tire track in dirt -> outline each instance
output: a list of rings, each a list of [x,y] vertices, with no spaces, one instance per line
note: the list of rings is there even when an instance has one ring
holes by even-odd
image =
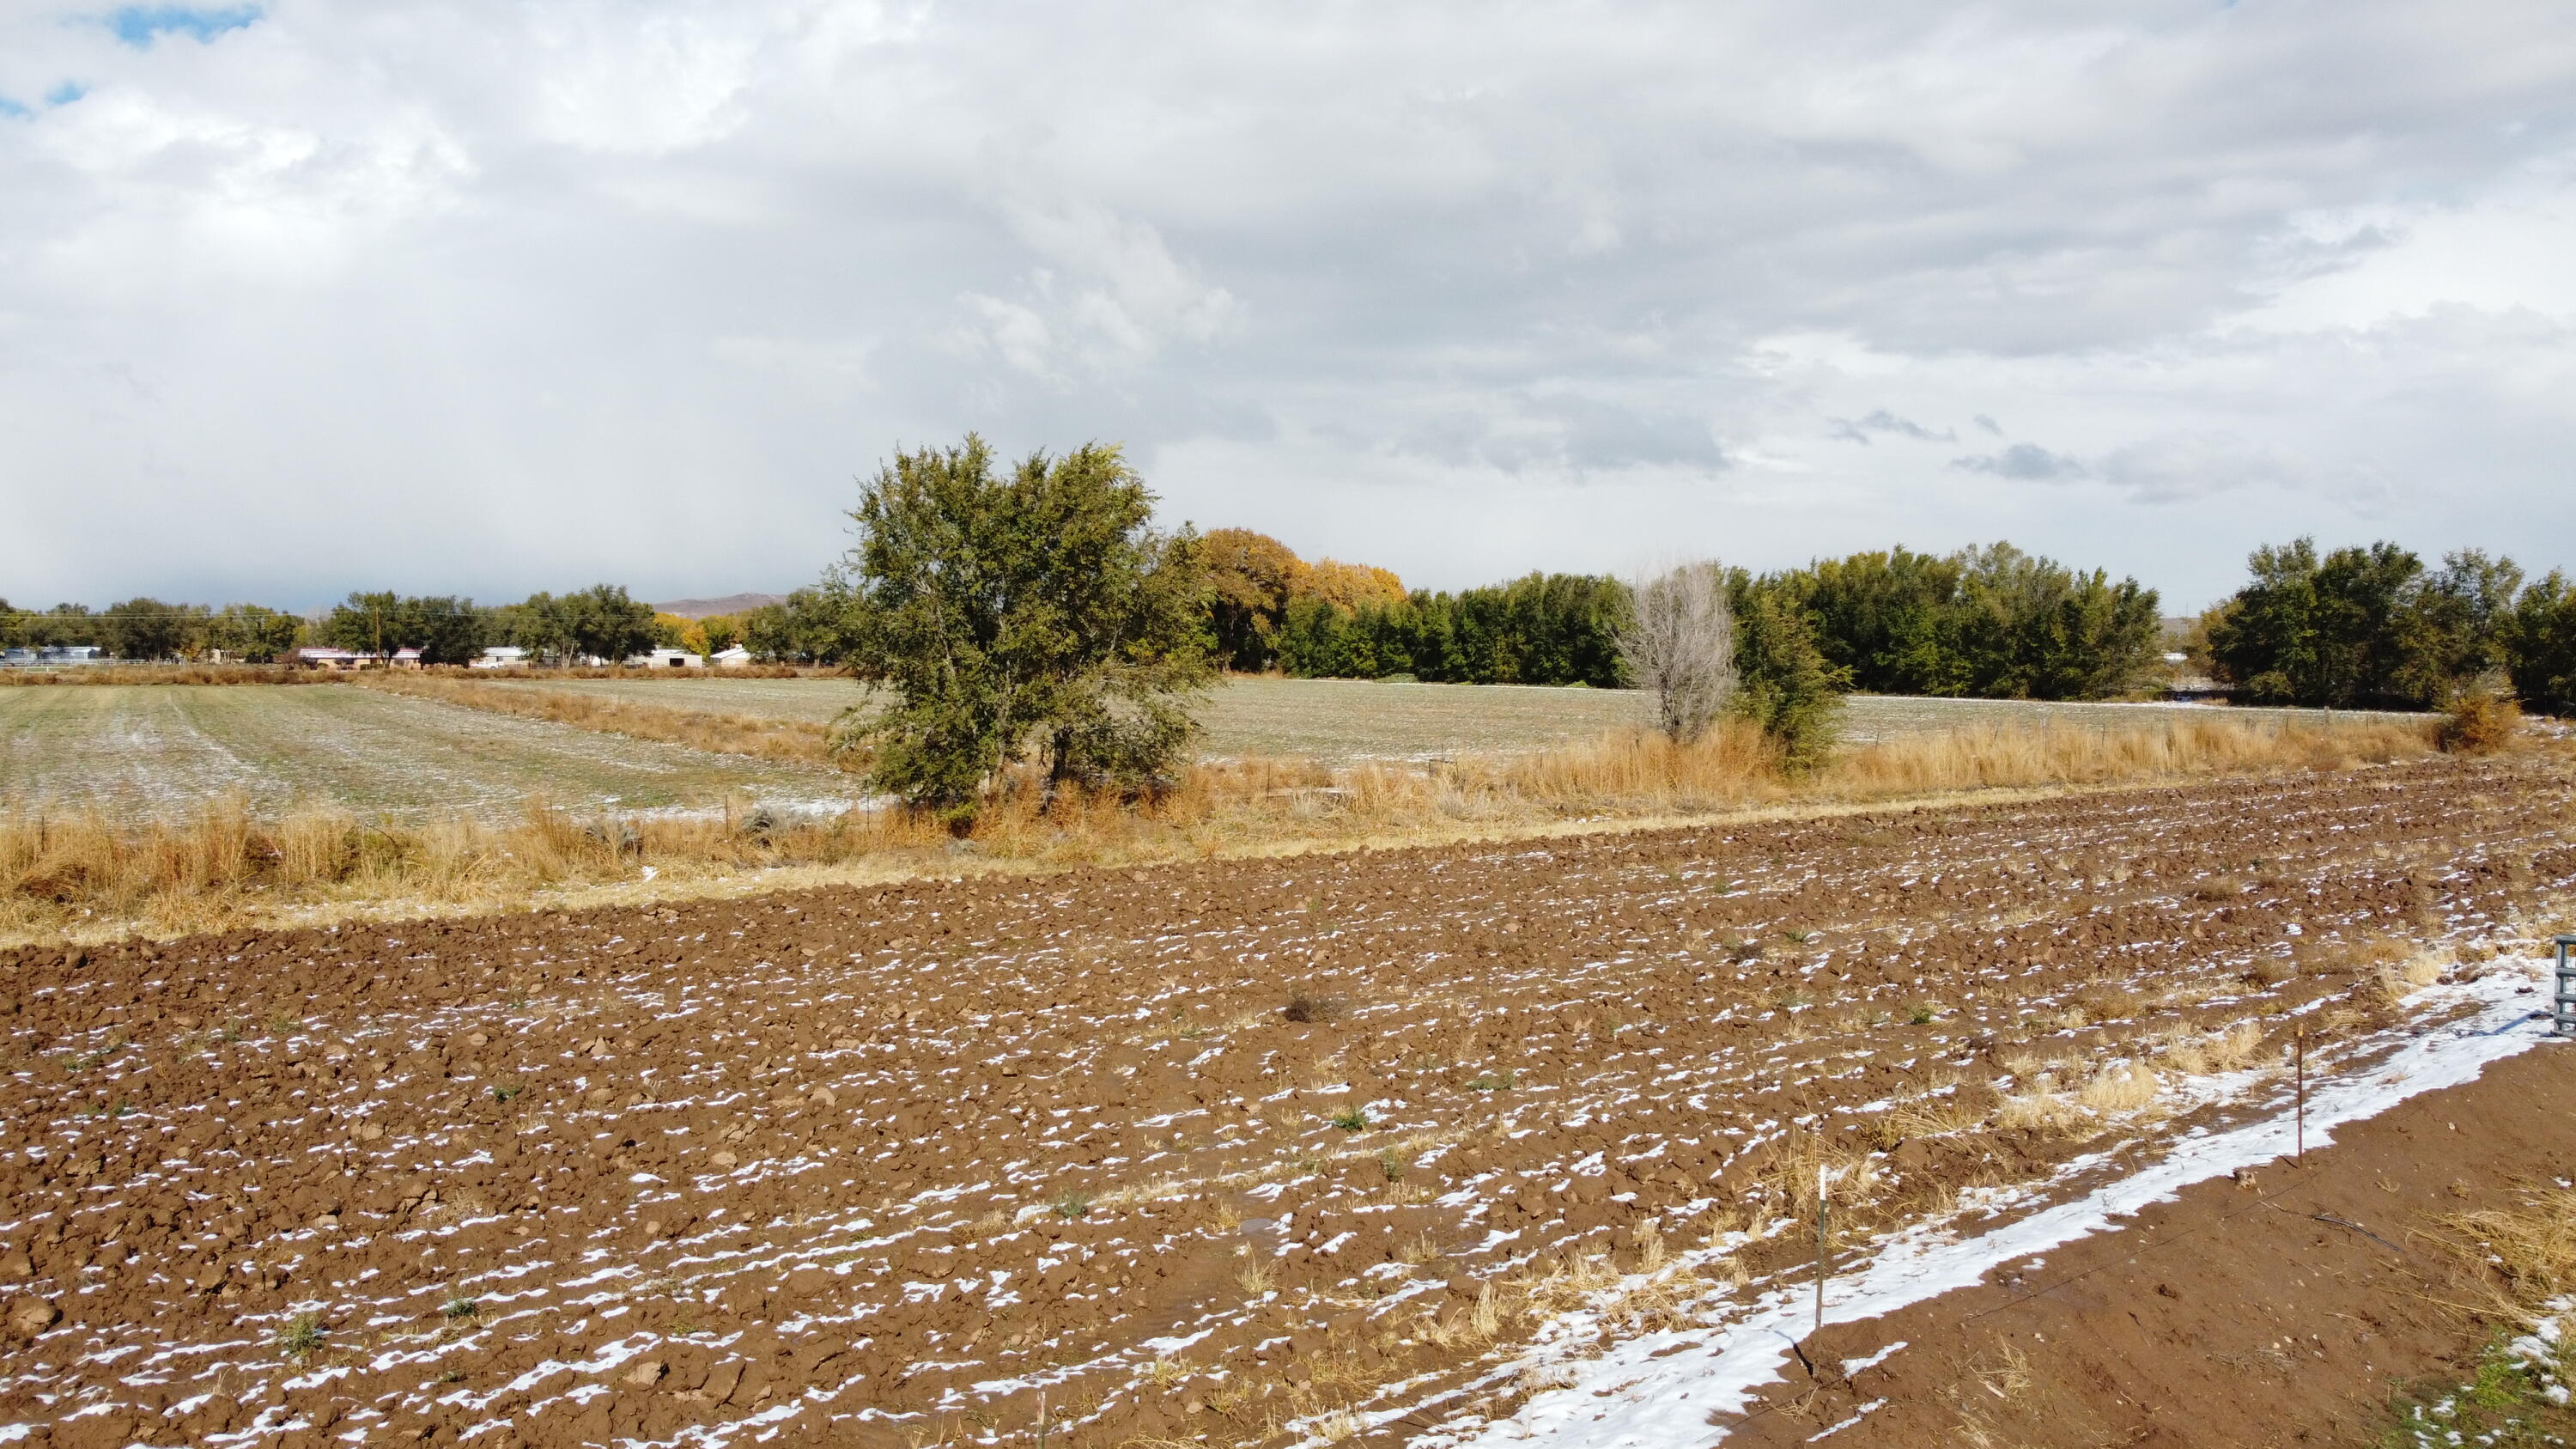
[[[1723,1242],[1747,1283],[1799,1256],[1776,1228],[1816,1159],[1868,1167],[1855,1231],[2187,1121],[2190,1073],[2243,1065],[2251,1031],[2291,1014],[2325,1036],[2383,1021],[2392,940],[2491,936],[2576,877],[2564,763],[2532,755],[2003,805],[1525,843],[844,890],[650,909],[19,952],[0,960],[8,996],[0,1287],[10,1306],[0,1416],[30,1443],[651,1442],[1034,1440],[1041,1390],[1058,1440],[1331,1438],[1350,1407],[1459,1390],[1559,1306],[1686,1241]],[[2152,1059],[2181,1087],[2154,1100],[2076,1105],[2079,1084]],[[1527,1387],[1482,1385],[1443,1412],[1503,1413]]]

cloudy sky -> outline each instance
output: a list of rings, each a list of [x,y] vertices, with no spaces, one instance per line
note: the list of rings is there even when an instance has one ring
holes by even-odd
[[[1243,525],[1438,587],[1708,553],[1759,567],[1898,542],[1935,550],[1995,537],[2157,584],[2180,610],[2230,590],[2251,544],[2294,536],[2493,548],[2576,568],[2576,34],[2564,1],[1890,4],[911,4],[498,0],[115,8],[0,0],[0,592],[21,606],[135,594],[305,606],[361,585],[503,598],[611,578],[655,598],[797,585],[840,550],[855,483],[893,448],[981,432],[1008,450],[1121,440],[1179,521]]]

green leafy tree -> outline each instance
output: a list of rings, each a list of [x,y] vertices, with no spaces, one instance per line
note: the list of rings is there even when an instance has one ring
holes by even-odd
[[[1803,612],[1795,606],[1795,593],[1776,579],[1758,579],[1739,569],[1730,572],[1729,593],[1734,626],[1736,686],[1731,712],[1756,724],[1780,751],[1783,766],[1792,773],[1807,773],[1826,763],[1837,740],[1847,678],[1827,661]]]
[[[655,615],[649,604],[632,598],[624,587],[601,583],[561,597],[555,602],[564,615],[564,632],[572,641],[574,652],[615,664],[656,647]]]
[[[105,621],[84,604],[60,603],[44,613],[21,617],[21,642],[34,647],[103,646]]]
[[[1617,580],[1598,576],[1535,573],[1508,583],[1450,594],[1418,590],[1404,598],[1345,606],[1312,593],[1291,597],[1275,637],[1276,659],[1284,671],[1296,677],[1373,678],[1403,672],[1428,681],[1622,687],[1627,681],[1617,638],[1629,615],[1628,589]]]
[[[768,662],[803,663],[812,662],[810,654],[798,649],[789,626],[789,612],[783,604],[765,604],[741,614],[742,640],[745,648],[758,659]]]
[[[2000,542],[1939,557],[1898,549],[1818,562],[1780,576],[1779,583],[1807,619],[1826,661],[1860,690],[1886,694],[2096,700],[2135,690],[2150,680],[2159,661],[2158,595],[2129,578],[2113,583],[2101,569],[2085,574]]]
[[[272,662],[295,647],[303,622],[292,615],[258,605],[236,603],[215,612],[205,623],[206,647],[223,651],[229,657],[255,662]]]
[[[493,611],[479,609],[468,599],[449,596],[414,597],[379,591],[352,593],[326,617],[314,633],[324,643],[362,653],[389,655],[406,648],[420,650],[423,663],[455,665],[471,662],[498,633]]]
[[[2082,575],[2050,559],[2028,555],[2005,542],[1961,551],[1955,641],[1969,693],[1987,698],[2100,699],[2138,687],[2154,673],[2161,656],[2158,594],[2127,578],[2113,585],[2101,569]]]
[[[526,650],[537,660],[569,661],[576,653],[576,641],[570,629],[566,611],[551,593],[539,592],[518,603],[500,606],[491,612],[490,635],[492,642]]]
[[[804,664],[844,665],[850,661],[853,646],[852,619],[853,599],[847,581],[836,572],[820,584],[793,591],[783,603],[760,606],[740,616],[740,643],[757,658],[765,661]]]
[[[1835,560],[1822,560],[1779,578],[1787,600],[1805,615],[1824,659],[1861,691],[1886,694],[1952,696],[1972,693],[1974,684],[1957,638],[1961,621],[1956,603],[1965,569],[1960,558],[1918,554],[1900,546],[1887,552],[1866,552]]]
[[[712,615],[697,621],[707,652],[710,657],[742,642],[743,633],[741,623],[734,615]]]
[[[460,665],[472,662],[493,639],[491,611],[477,608],[470,599],[444,595],[406,599],[404,647],[419,648],[424,663],[436,665]]]
[[[403,645],[403,599],[391,591],[368,592],[354,591],[340,604],[335,606],[315,630],[315,637],[325,645],[360,653],[388,655]]]
[[[633,599],[625,588],[604,583],[560,596],[540,593],[502,613],[501,625],[509,643],[560,661],[592,657],[614,665],[656,647],[657,634],[654,613],[649,604]]]
[[[2471,550],[2448,554],[2443,569],[2429,574],[2416,554],[2386,541],[2319,554],[2305,537],[2288,545],[2259,547],[2249,558],[2250,582],[2205,621],[2212,670],[2250,702],[2321,707],[2440,708],[2489,670],[2505,666],[2517,621],[2512,604],[2521,575],[2514,563]]]
[[[1307,596],[1290,600],[1284,610],[1282,624],[1267,642],[1276,646],[1276,658],[1284,672],[1296,678],[1348,678],[1360,675],[1351,640],[1353,613],[1319,597]]]
[[[2427,708],[2449,705],[2453,696],[2491,672],[2507,668],[2523,571],[2509,558],[2491,558],[2481,550],[2469,549],[2445,554],[2443,569],[2422,575],[2407,599],[2399,621],[2398,661],[2389,684],[2391,693]]]
[[[2554,571],[2521,591],[2507,630],[2507,655],[2512,686],[2525,707],[2561,717],[2576,716],[2576,586],[2560,571]]]
[[[851,672],[891,691],[887,704],[850,717],[844,739],[872,749],[876,785],[963,823],[1001,770],[1035,752],[1054,785],[1147,783],[1171,766],[1196,728],[1187,702],[1214,675],[1204,628],[1205,592],[1194,534],[1163,535],[1151,528],[1153,496],[1115,448],[1089,444],[1055,459],[1036,452],[1005,476],[982,439],[970,434],[961,447],[900,453],[867,484],[854,513],[861,540],[838,568],[835,585],[848,590]]]
[[[118,658],[133,660],[167,660],[188,657],[202,649],[203,625],[209,611],[202,605],[171,604],[145,596],[112,604],[101,618],[98,642]]]

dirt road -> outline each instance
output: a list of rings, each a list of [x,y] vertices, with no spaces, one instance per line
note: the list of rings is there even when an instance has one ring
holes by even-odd
[[[0,957],[9,1008],[0,1225],[0,1419],[30,1444],[444,1442],[487,1444],[1022,1441],[1085,1444],[1350,1438],[1373,1406],[1419,1406],[1364,1435],[1382,1441],[1504,1414],[1537,1385],[1491,1381],[1508,1349],[1577,1302],[1640,1325],[1677,1311],[1673,1294],[1599,1295],[1679,1248],[1719,1244],[1740,1288],[1799,1262],[1800,1185],[1822,1161],[1852,1170],[1847,1230],[1860,1235],[2088,1153],[2138,1152],[2226,1107],[2207,1090],[2276,1051],[2258,1039],[2294,1011],[2322,1045],[2389,1020],[2385,974],[2436,940],[2467,955],[2576,880],[2567,767],[2527,755],[1994,806],[1521,844],[840,891],[649,910],[225,938]]]

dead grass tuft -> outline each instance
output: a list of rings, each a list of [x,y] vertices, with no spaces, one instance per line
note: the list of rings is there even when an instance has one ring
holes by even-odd
[[[2104,1072],[2085,1085],[2076,1095],[2076,1102],[2086,1110],[2101,1114],[2134,1112],[2150,1104],[2160,1090],[2160,1081],[2153,1071],[2141,1065],[2133,1064]]]
[[[1986,1114],[1955,1091],[1936,1095],[1929,1093],[1904,1099],[1895,1104],[1882,1119],[1881,1135],[1886,1146],[1906,1139],[1951,1136],[1973,1131],[1984,1125]]]
[[[2263,1039],[2262,1027],[2251,1021],[2241,1021],[2219,1032],[2185,1038],[2169,1046],[2161,1056],[2168,1069],[2187,1075],[2211,1075],[2241,1070],[2251,1062]]]
[[[2093,1119],[2059,1093],[2041,1090],[2006,1096],[1995,1115],[1995,1126],[2002,1130],[2029,1130],[2062,1135],[2086,1135],[2095,1129]]]
[[[2576,1289],[2576,1190],[2553,1188],[2527,1192],[2514,1207],[2454,1215],[2441,1221],[2454,1249],[2469,1262],[2490,1268],[2503,1280],[2497,1288],[2499,1308],[2515,1313],[2529,1312]]]

